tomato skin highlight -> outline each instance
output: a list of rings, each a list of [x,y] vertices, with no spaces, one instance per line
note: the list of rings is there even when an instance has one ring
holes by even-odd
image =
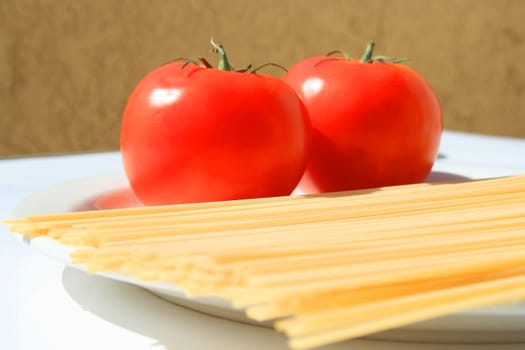
[[[288,195],[294,190],[304,171],[309,157],[310,141],[310,124],[308,115],[301,101],[290,87],[279,79],[269,76],[205,68],[190,64],[182,68],[182,63],[175,62],[159,67],[144,78],[131,93],[123,113],[121,136],[121,151],[125,170],[132,188],[139,199],[146,205],[158,205]]]
[[[362,63],[358,60],[320,56],[303,60],[290,68],[283,78],[297,93],[304,103],[311,118],[312,130],[312,146],[310,162],[300,184],[302,190],[309,193],[327,192],[371,188],[422,182],[430,173],[438,152],[442,130],[442,119],[439,101],[429,84],[417,73],[405,65],[384,62]]]

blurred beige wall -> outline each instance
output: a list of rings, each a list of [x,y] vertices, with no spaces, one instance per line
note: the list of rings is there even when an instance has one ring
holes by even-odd
[[[0,156],[110,150],[118,150],[120,117],[127,95],[144,74],[174,57],[204,55],[211,58],[209,40],[211,36],[225,45],[233,62],[240,66],[274,61],[288,66],[305,57],[339,48],[360,56],[367,41],[375,40],[378,54],[411,57],[410,65],[421,73],[434,87],[442,102],[445,129],[520,137],[525,137],[525,29],[523,22],[525,0],[268,0],[181,0],[177,1],[83,0],[1,0],[0,8]],[[279,71],[268,70],[269,74],[280,75]]]

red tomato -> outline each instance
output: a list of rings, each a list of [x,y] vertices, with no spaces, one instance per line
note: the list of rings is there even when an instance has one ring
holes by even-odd
[[[384,59],[370,59],[373,46],[369,46],[368,59],[363,62],[358,59],[336,58],[324,56],[309,58],[293,66],[283,78],[298,94],[303,101],[309,113],[313,129],[311,159],[300,185],[304,192],[323,192],[349,190],[422,182],[429,174],[437,155],[442,129],[441,109],[437,97],[428,83],[413,70],[402,64],[388,62]]]
[[[193,64],[171,63],[160,67],[143,78],[130,95],[123,114],[121,134],[121,149],[124,167],[131,186],[137,197],[146,205],[155,205],[287,195],[293,191],[300,179],[306,166],[310,141],[310,130],[309,119],[303,105],[293,90],[280,79],[264,75],[206,68]]]

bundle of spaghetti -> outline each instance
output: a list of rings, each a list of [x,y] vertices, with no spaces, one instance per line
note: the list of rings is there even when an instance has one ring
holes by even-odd
[[[310,348],[381,331],[471,308],[504,302],[512,302],[525,298],[525,175],[511,177],[453,183],[408,185],[360,191],[181,205],[43,215],[7,221],[12,231],[33,236],[45,236],[76,248],[71,254],[72,263],[84,266],[91,273],[117,272],[145,281],[171,283],[183,289],[190,296],[219,296],[246,310],[247,316],[259,321],[275,320],[275,328],[289,335],[291,348]]]

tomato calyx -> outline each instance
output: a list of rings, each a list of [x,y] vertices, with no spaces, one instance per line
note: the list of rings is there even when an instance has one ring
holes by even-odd
[[[235,69],[230,63],[228,57],[224,48],[222,44],[217,43],[212,39],[210,40],[212,47],[212,52],[218,54],[219,60],[217,65],[217,69],[225,71],[246,72],[251,69],[251,65],[249,65],[245,68],[239,69]],[[190,64],[195,64],[202,68],[212,69],[215,68],[205,57],[199,56],[194,57],[180,57],[173,60],[174,61],[182,61],[185,63],[180,67],[183,69]]]
[[[381,55],[372,55],[375,47],[375,42],[369,42],[366,47],[365,51],[359,60],[360,63],[401,63],[409,60],[405,57],[392,57]],[[340,50],[333,50],[325,55],[328,56],[341,55],[344,59],[349,61],[353,59],[353,57],[344,51]]]
[[[378,56],[373,56],[373,51],[375,47],[375,43],[373,42],[369,42],[366,47],[365,51],[360,60],[361,63],[372,63],[377,62],[384,63],[382,62],[396,63],[400,63],[404,62],[408,60],[408,58],[404,57],[398,57],[400,58],[380,55]]]
[[[233,66],[230,62],[226,53],[226,51],[223,45],[215,42],[212,37],[210,41],[212,46],[212,52],[216,53],[219,57],[217,65],[217,69],[224,71],[229,71],[233,72],[246,73],[256,74],[260,70],[269,66],[273,66],[281,69],[287,73],[287,69],[281,65],[276,63],[270,62],[264,64],[253,68],[252,64],[250,64],[244,68],[236,69]],[[173,60],[171,62],[181,61],[185,63],[180,67],[183,69],[190,64],[195,64],[202,68],[211,69],[215,68],[207,59],[201,56],[197,56],[195,57],[180,57]]]

